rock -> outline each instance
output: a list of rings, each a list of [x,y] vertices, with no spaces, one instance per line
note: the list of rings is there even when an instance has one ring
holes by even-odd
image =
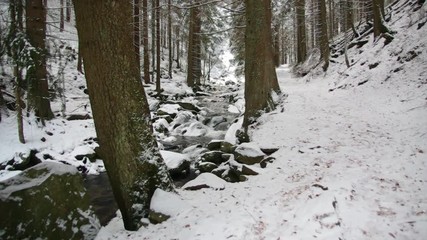
[[[219,151],[208,151],[210,152],[206,152],[200,157],[200,161],[203,162],[210,162],[219,165],[224,162],[225,162],[223,158],[222,157],[223,152]]]
[[[278,151],[280,149],[278,148],[261,148],[261,151],[267,155],[270,155]]]
[[[84,120],[93,119],[91,118],[93,117],[88,114],[72,114],[70,115],[69,115],[65,118],[69,121],[80,120]]]
[[[34,166],[42,162],[41,161],[36,155],[38,152],[37,150],[31,149],[29,153],[23,154],[25,153],[20,153],[15,155],[14,159],[8,162],[8,165],[12,165],[12,168],[8,170],[24,170]]]
[[[243,130],[240,129],[236,131],[236,136],[238,143],[248,143],[250,140],[248,134],[243,131]]]
[[[209,121],[208,125],[214,128],[218,126],[218,125],[222,123],[227,122],[227,119],[223,116],[215,116]]]
[[[267,157],[263,159],[260,163],[261,168],[265,168],[267,165],[267,163],[272,163],[275,159],[276,158],[269,156],[271,157]]]
[[[98,232],[100,227],[99,221],[90,206],[90,201],[83,184],[82,176],[78,172],[75,167],[53,162],[44,162],[26,170],[20,174],[5,181],[0,183],[0,209],[1,215],[0,222],[2,239],[22,239],[26,238],[33,239],[94,239]]]
[[[215,164],[210,162],[203,162],[199,164],[198,164],[197,168],[200,172],[204,173],[205,172],[212,172],[215,168],[219,167]]]
[[[236,148],[236,146],[226,141],[224,141],[221,144],[221,146],[220,150],[226,153],[234,153],[234,152]]]
[[[79,146],[74,149],[71,154],[71,155],[75,157],[75,159],[82,161],[85,158],[89,159],[91,162],[95,162],[97,158],[97,155],[94,149],[87,145],[82,145],[84,146]]]
[[[188,203],[181,199],[181,197],[175,193],[167,192],[161,189],[156,189],[151,200],[150,205],[149,219],[151,223],[157,224],[165,221],[171,217],[177,216],[179,214],[190,209],[192,207]]]
[[[162,150],[160,152],[162,156],[170,174],[173,179],[181,179],[187,177],[190,172],[190,163],[187,159],[186,155],[174,152]]]
[[[215,150],[220,150],[222,142],[224,141],[220,140],[212,140],[212,141],[208,143],[207,148],[212,151]]]
[[[265,156],[265,155],[256,144],[252,143],[243,143],[237,147],[235,151],[236,160],[241,163],[249,165],[255,164],[261,162]]]
[[[186,190],[197,190],[205,188],[211,188],[215,190],[221,190],[225,189],[225,183],[227,182],[222,179],[211,173],[202,173],[195,179],[186,183],[182,188]]]
[[[197,112],[196,113],[200,112],[200,108],[199,108],[193,104],[188,102],[177,102],[177,104],[181,107],[186,110],[193,111]]]
[[[224,161],[228,161],[233,157],[234,160],[234,155],[232,154],[225,153],[221,155],[223,156],[222,157]]]
[[[160,118],[154,122],[153,125],[154,130],[160,133],[167,133],[170,126],[168,121],[167,120],[163,118]]]
[[[244,165],[243,164],[241,171],[243,175],[258,175],[258,172],[255,171],[248,167]]]
[[[214,129],[214,130],[219,131],[224,131],[228,130],[229,126],[229,123],[228,122],[224,122],[222,123],[221,123],[215,126]]]
[[[235,169],[231,167],[225,171],[221,174],[221,178],[228,182],[234,183],[236,182],[240,182],[241,176],[242,175],[241,172],[240,172]]]

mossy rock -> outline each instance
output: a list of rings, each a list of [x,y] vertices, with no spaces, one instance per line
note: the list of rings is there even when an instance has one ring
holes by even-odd
[[[205,152],[201,157],[201,162],[210,162],[218,165],[224,162],[225,162],[223,158],[222,157],[223,152],[219,151],[208,151],[210,152]]]
[[[234,152],[236,148],[236,146],[228,142],[224,141],[221,144],[220,150],[225,153],[234,153]]]
[[[202,163],[198,164],[197,168],[201,173],[208,172],[213,172],[211,171],[218,167],[216,164],[209,162],[200,162]]]
[[[95,215],[90,205],[90,200],[83,185],[83,178],[78,172],[75,167],[51,162],[44,162],[31,168],[12,178],[0,183],[0,210],[1,214],[0,223],[0,239],[94,239],[98,232],[100,227],[99,220]]]

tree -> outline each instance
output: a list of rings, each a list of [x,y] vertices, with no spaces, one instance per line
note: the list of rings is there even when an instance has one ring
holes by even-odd
[[[148,4],[147,0],[142,0],[143,19],[142,22],[143,27],[142,31],[143,37],[143,56],[144,60],[143,65],[144,77],[144,81],[146,84],[150,83],[150,65],[149,54],[148,31]]]
[[[77,29],[83,57],[86,77],[96,130],[102,155],[117,203],[122,214],[125,228],[129,230],[137,230],[141,223],[140,219],[148,215],[150,200],[156,188],[161,188],[165,190],[172,190],[172,184],[158,149],[157,143],[153,135],[148,104],[141,82],[133,45],[132,24],[132,3],[127,1],[101,0],[74,0]]]
[[[384,9],[383,11],[384,5],[384,0],[372,0],[372,10],[374,22],[374,37],[376,38],[381,35],[381,34],[390,33],[390,30],[385,26],[384,21],[383,15]]]
[[[139,4],[139,0],[133,0],[133,26],[134,44],[135,54],[138,61],[139,64],[140,58],[140,23],[139,12],[140,8]],[[140,66],[140,64],[137,65]]]
[[[200,10],[198,4],[200,3],[196,0],[190,8],[189,27],[188,45],[187,52],[187,84],[190,88],[196,85],[200,85],[201,71],[201,40],[200,36],[201,24],[201,15]]]
[[[295,0],[296,15],[297,33],[297,63],[301,63],[305,61],[307,53],[306,31],[305,24],[305,0]]]
[[[245,0],[246,13],[245,44],[245,103],[246,109],[245,109],[243,125],[246,133],[248,127],[260,113],[261,110],[268,111],[273,109],[275,104],[272,98],[273,91],[278,92],[280,91],[275,70],[272,45],[271,22],[271,0]]]
[[[161,67],[160,63],[161,45],[160,43],[161,39],[160,34],[160,4],[159,0],[155,0],[156,18],[155,17],[156,25],[156,29],[155,27],[156,35],[156,91],[159,96],[161,92],[161,82],[160,84],[161,71],[160,67]]]
[[[64,30],[64,0],[60,0],[60,32],[63,32]]]
[[[48,120],[53,118],[53,115],[50,104],[47,74],[46,63],[46,48],[45,44],[46,40],[46,9],[42,0],[26,0],[26,30],[27,36],[32,46],[39,50],[39,54],[33,57],[36,59],[34,68],[30,68],[27,73],[27,78],[30,84],[29,91],[28,102],[29,107],[35,110],[36,116],[40,118],[43,124]]]
[[[171,4],[171,0],[168,0],[168,27],[167,25],[168,31],[168,48],[169,52],[168,64],[168,68],[169,78],[172,78],[172,65],[173,61],[172,36],[172,19]]]
[[[318,0],[317,6],[318,8],[317,14],[319,15],[317,19],[318,19],[319,33],[318,32],[320,41],[318,41],[320,44],[321,56],[322,60],[323,58],[324,64],[322,67],[325,72],[327,71],[329,64],[330,51],[329,46],[329,41],[327,29],[328,29],[327,24],[327,20],[326,5],[325,0]]]

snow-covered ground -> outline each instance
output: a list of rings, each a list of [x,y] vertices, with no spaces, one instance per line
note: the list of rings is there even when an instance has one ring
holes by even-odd
[[[332,64],[327,74],[319,73],[310,74],[304,78],[293,77],[286,65],[277,69],[281,89],[289,95],[277,110],[262,116],[252,131],[252,140],[262,147],[278,147],[278,151],[272,155],[277,159],[266,168],[252,167],[260,175],[249,177],[248,181],[240,183],[224,183],[225,190],[204,189],[196,191],[177,190],[180,197],[188,206],[162,224],[145,226],[136,232],[124,231],[120,217],[113,219],[108,226],[102,228],[96,239],[287,239],[427,239],[427,72],[426,27],[417,30],[416,18],[422,17],[398,13],[390,24],[397,33],[393,42],[385,47],[382,41],[376,42],[372,39],[362,49],[349,49],[349,56],[353,57],[353,66],[347,70],[342,56],[336,60],[341,64]],[[409,61],[405,60],[412,50],[418,55]],[[174,208],[173,203],[168,202],[169,208]]]

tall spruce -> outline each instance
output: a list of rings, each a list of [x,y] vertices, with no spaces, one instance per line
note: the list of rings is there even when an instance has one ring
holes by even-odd
[[[124,225],[127,230],[137,230],[141,225],[141,218],[148,216],[150,200],[156,188],[171,190],[172,185],[153,134],[148,103],[141,82],[133,45],[132,24],[132,5],[130,1],[96,0],[91,1],[81,0],[74,0],[77,27],[79,39],[84,60],[85,72],[97,135],[99,139],[100,149],[111,184],[115,198],[123,217]]]
[[[278,83],[274,64],[272,44],[271,21],[271,0],[245,0],[245,14],[246,18],[245,39],[245,103],[246,109],[245,109],[243,125],[246,133],[249,125],[259,116],[261,111],[269,111],[273,109],[275,104],[272,98],[273,92],[279,92],[280,90]]]
[[[26,0],[26,34],[32,46],[38,49],[39,54],[34,57],[35,63],[33,68],[28,69],[27,74],[27,78],[29,82],[29,87],[28,104],[30,108],[34,110],[37,117],[39,117],[43,124],[45,124],[45,120],[53,119],[53,115],[50,104],[48,84],[48,75],[46,65],[46,57],[47,53],[46,48],[46,9],[42,0]]]

